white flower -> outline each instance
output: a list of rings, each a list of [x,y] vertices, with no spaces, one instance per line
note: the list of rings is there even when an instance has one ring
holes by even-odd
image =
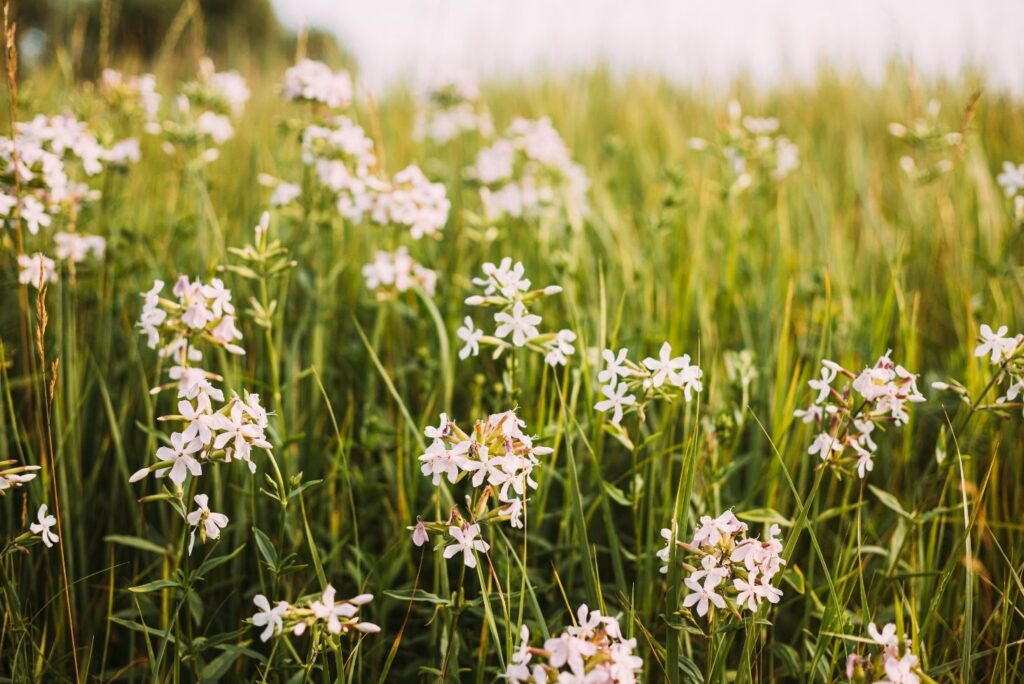
[[[513,344],[518,347],[524,346],[528,340],[538,336],[539,332],[536,326],[542,321],[541,316],[529,313],[522,302],[517,301],[513,306],[511,313],[499,312],[494,315],[495,322],[499,324],[495,332],[496,336],[503,339],[511,334]]]
[[[810,387],[818,392],[818,394],[815,400],[815,404],[821,404],[831,394],[831,382],[835,379],[837,374],[834,368],[824,364],[821,370],[820,379],[813,379],[807,382]]]
[[[513,299],[520,293],[530,290],[531,281],[524,277],[525,268],[521,262],[513,263],[510,257],[505,257],[496,265],[490,262],[485,263],[481,268],[487,278],[473,278],[472,283],[484,289],[485,296],[497,293],[508,299]]]
[[[625,364],[628,351],[626,348],[621,348],[617,355],[610,349],[603,350],[602,357],[605,361],[605,368],[598,373],[598,381],[603,384],[607,385],[615,383],[619,377],[627,377],[633,375],[633,371],[624,365]]]
[[[260,641],[266,642],[270,637],[281,633],[283,629],[283,620],[282,616],[290,607],[286,601],[280,601],[272,609],[267,598],[262,594],[258,594],[254,597],[253,602],[259,610],[251,618],[253,625],[257,627],[266,627],[260,635]]]
[[[1019,165],[1015,165],[1011,162],[1007,161],[1003,163],[1003,172],[997,176],[997,182],[1003,189],[1007,197],[1014,196],[1024,190],[1024,164]]]
[[[1008,327],[1004,325],[999,327],[995,333],[988,324],[981,324],[980,329],[980,336],[982,341],[976,348],[974,352],[976,357],[990,356],[990,360],[993,365],[1000,363],[1002,359],[1010,357],[1021,343],[1022,336],[1007,337]]]
[[[25,222],[29,232],[34,235],[38,233],[41,227],[45,228],[51,225],[52,217],[46,213],[46,208],[43,203],[38,200],[32,195],[27,195],[22,201],[20,212],[21,219]]]
[[[794,412],[794,417],[800,418],[803,423],[821,422],[824,416],[824,411],[823,407],[817,404],[812,404],[806,409],[796,409]]]
[[[545,362],[552,366],[568,365],[568,356],[573,354],[575,349],[572,343],[576,340],[576,335],[571,329],[562,329],[556,333],[556,337],[549,345],[549,350],[545,357]]]
[[[301,189],[299,185],[290,183],[280,183],[274,189],[270,197],[270,204],[274,207],[282,207],[289,204],[301,194]]]
[[[886,624],[880,632],[876,626],[872,621],[867,628],[870,636],[875,643],[886,648],[894,648],[898,647],[899,641],[896,630],[896,625],[892,623]]]
[[[487,553],[490,545],[481,539],[477,539],[480,532],[480,526],[476,523],[461,527],[449,526],[448,530],[449,534],[456,542],[446,547],[443,552],[444,558],[449,559],[462,551],[465,565],[470,568],[476,568],[476,559],[473,552]]]
[[[22,284],[31,285],[38,288],[41,283],[53,282],[57,280],[55,261],[40,253],[29,255],[18,255],[18,264],[20,269],[18,281]]]
[[[340,634],[343,628],[340,618],[350,619],[354,617],[358,611],[356,606],[349,602],[342,602],[338,603],[335,601],[336,591],[332,585],[328,584],[323,593],[321,599],[310,605],[316,619],[327,620],[327,628],[331,633]]]
[[[344,71],[333,72],[326,64],[315,60],[304,59],[294,66],[287,69],[284,76],[283,94],[285,101],[302,100],[321,103],[333,109],[348,107],[352,100],[352,81],[348,73]]]
[[[668,565],[672,547],[674,543],[674,541],[671,528],[662,528],[660,532],[661,537],[666,541],[666,546],[657,551],[656,556],[661,560],[663,564],[659,569],[660,573],[667,574],[668,570]]]
[[[672,384],[682,385],[682,381],[676,382],[680,372],[689,367],[689,356],[671,358],[671,345],[666,341],[660,349],[658,359],[649,356],[643,360],[643,365],[653,373],[651,380],[652,386],[656,388],[662,386],[667,380]]]
[[[250,472],[255,473],[256,465],[251,459],[251,447],[256,446],[269,451],[273,447],[266,439],[263,428],[259,423],[251,421],[251,409],[247,410],[246,404],[236,397],[227,416],[220,413],[215,414],[212,422],[214,429],[220,431],[213,443],[214,449],[225,449],[225,460],[239,459],[247,462]]]
[[[55,253],[58,259],[67,260],[77,263],[84,261],[90,252],[98,259],[102,259],[105,251],[106,242],[102,237],[78,233],[59,232],[54,235]]]
[[[723,597],[715,592],[715,585],[710,583],[710,578],[702,584],[688,577],[685,581],[685,585],[691,592],[683,599],[683,607],[688,608],[696,605],[698,615],[702,617],[708,613],[710,604],[722,609],[726,607],[725,601]]]
[[[429,541],[429,536],[423,523],[418,521],[412,532],[412,540],[415,546],[420,547]]]
[[[188,442],[197,439],[204,445],[209,445],[213,438],[213,432],[216,428],[216,422],[212,413],[212,409],[209,397],[205,394],[198,394],[195,405],[188,401],[184,400],[179,401],[178,406],[179,413],[189,424],[182,434],[184,440]]]
[[[168,475],[172,482],[179,486],[183,483],[188,473],[195,477],[202,476],[201,464],[191,455],[203,449],[203,444],[199,439],[185,440],[183,433],[175,432],[170,435],[171,447],[160,447],[155,454],[160,461],[172,461],[173,463],[169,470],[169,476],[166,468],[157,471],[156,476],[161,477]]]
[[[608,385],[602,388],[601,392],[607,398],[595,404],[595,409],[602,412],[613,411],[611,422],[616,425],[620,424],[623,417],[623,413],[624,407],[636,403],[636,398],[633,394],[628,394],[629,389],[626,383],[619,383],[617,386],[613,385]]]
[[[808,450],[808,455],[813,455],[818,454],[822,460],[827,460],[832,452],[839,452],[843,451],[843,445],[839,439],[827,432],[821,432],[814,440]]]
[[[475,327],[473,320],[470,316],[466,316],[464,320],[464,324],[456,330],[456,336],[465,343],[458,353],[459,358],[464,360],[470,356],[477,356],[479,353],[479,344],[481,339],[484,335],[484,331]]]
[[[918,659],[914,654],[908,652],[900,658],[890,657],[886,659],[884,667],[886,676],[891,684],[919,684],[920,678],[913,670],[917,667]]]
[[[208,505],[208,496],[204,494],[198,494],[193,498],[198,508],[187,515],[187,523],[193,527],[190,537],[188,552],[190,556],[193,549],[196,531],[200,532],[201,539],[204,543],[208,539],[218,539],[222,528],[226,527],[229,521],[227,516],[221,513],[212,512]]]
[[[30,524],[30,530],[32,533],[40,536],[43,543],[47,548],[51,548],[53,544],[59,541],[58,536],[50,529],[56,526],[57,522],[56,518],[52,515],[48,514],[46,504],[41,504],[37,512],[37,522]]]
[[[597,653],[597,646],[589,641],[573,636],[567,632],[558,637],[549,639],[545,642],[544,649],[550,653],[549,664],[556,669],[568,665],[573,674],[579,677],[583,675],[585,671],[584,659]]]
[[[435,440],[418,459],[422,464],[421,469],[422,475],[431,475],[434,486],[439,485],[441,476],[447,476],[449,482],[454,483],[458,477],[459,469],[456,461],[441,440]]]
[[[757,573],[756,570],[749,573],[747,580],[736,578],[733,581],[734,586],[738,593],[736,599],[737,604],[746,608],[753,612],[757,611],[759,604],[758,599],[759,597],[756,590],[756,577]]]
[[[216,145],[222,145],[234,136],[234,130],[230,120],[226,115],[217,114],[210,111],[205,111],[196,119],[196,128],[198,132],[209,137]]]

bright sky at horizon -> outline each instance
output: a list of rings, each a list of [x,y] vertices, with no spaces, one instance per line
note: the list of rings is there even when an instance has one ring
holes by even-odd
[[[862,0],[856,4],[807,0],[734,0],[719,3],[696,0],[634,0],[628,3],[610,0],[377,0],[360,4],[338,0],[272,0],[282,21],[290,27],[317,26],[333,32],[358,59],[363,81],[372,88],[434,68],[468,67],[479,76],[521,74],[537,69],[584,68],[603,62],[616,69],[659,72],[678,82],[720,81],[746,71],[759,83],[813,76],[823,61],[845,69],[856,67],[869,78],[878,78],[894,57],[909,58],[926,75],[953,75],[969,65],[985,72],[989,86],[1024,93],[1024,44],[1019,35],[1024,22],[1024,0]]]

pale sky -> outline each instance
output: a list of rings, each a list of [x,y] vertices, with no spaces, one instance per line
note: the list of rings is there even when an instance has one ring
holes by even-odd
[[[480,76],[529,73],[535,69],[585,68],[602,60],[617,69],[635,69],[658,72],[680,82],[722,81],[743,70],[762,83],[812,76],[821,60],[861,70],[868,78],[877,78],[893,56],[910,57],[922,74],[953,75],[969,64],[985,70],[989,85],[1024,94],[1024,0],[701,0],[335,0],[272,0],[282,20],[287,26],[314,25],[334,32],[359,61],[364,84],[375,89],[403,76],[413,77],[434,69],[469,68]]]

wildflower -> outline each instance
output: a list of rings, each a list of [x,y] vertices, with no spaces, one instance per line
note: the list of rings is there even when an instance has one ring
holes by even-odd
[[[57,278],[55,261],[40,253],[29,255],[18,255],[18,264],[20,269],[18,281],[22,284],[29,284],[37,288],[48,282],[56,282]]]
[[[682,607],[689,608],[696,605],[698,615],[704,617],[709,611],[711,605],[721,609],[726,607],[725,599],[714,591],[717,584],[713,579],[709,578],[702,584],[691,578],[686,578],[685,583],[690,592],[684,598]]]
[[[202,476],[202,469],[200,464],[192,455],[202,449],[203,445],[199,438],[186,441],[182,433],[176,432],[170,435],[171,447],[160,447],[155,454],[161,462],[168,462],[172,464],[169,469],[165,468],[157,470],[156,477],[162,477],[167,474],[173,483],[181,486],[189,472],[195,477]]]
[[[988,324],[981,324],[980,329],[980,335],[982,342],[975,348],[974,353],[976,357],[983,357],[989,354],[991,365],[999,364],[1003,359],[1012,356],[1020,344],[1024,336],[1018,335],[1011,337],[1007,337],[1008,327],[1004,325],[994,332]]]
[[[415,546],[420,547],[429,541],[429,536],[423,523],[418,521],[412,532],[412,540]]]
[[[610,385],[614,384],[620,376],[624,378],[633,374],[632,370],[625,366],[628,350],[622,347],[617,354],[610,349],[603,350],[602,355],[606,365],[604,369],[599,372],[598,377],[598,381],[603,384]]]
[[[252,599],[258,610],[251,619],[253,626],[265,628],[260,635],[260,641],[265,642],[275,635],[281,634],[283,627],[283,620],[282,616],[290,607],[286,601],[279,601],[272,609],[267,598],[262,594],[258,594]]]
[[[265,414],[259,406],[257,397],[253,406],[247,406],[240,398],[234,397],[227,415],[220,413],[214,415],[212,422],[215,429],[220,431],[213,443],[214,449],[225,449],[225,460],[229,462],[233,458],[247,462],[250,472],[255,473],[256,466],[251,457],[251,447],[255,446],[269,451],[273,448],[264,434]],[[263,424],[253,420],[253,410],[262,417]]]
[[[30,523],[30,531],[34,534],[39,535],[44,545],[49,548],[59,541],[58,536],[50,529],[56,526],[57,522],[56,518],[47,512],[48,508],[46,504],[41,504],[37,512],[37,523]]]
[[[539,332],[536,327],[542,320],[540,316],[529,313],[522,302],[515,302],[510,313],[502,311],[495,314],[494,321],[499,324],[495,332],[496,337],[504,339],[512,334],[512,343],[518,347],[524,346],[527,340],[538,336]]]
[[[568,365],[568,356],[573,354],[575,349],[572,343],[576,340],[576,335],[572,330],[566,329],[562,329],[556,333],[554,340],[544,346],[549,350],[545,357],[545,362],[552,366]]]
[[[997,177],[997,182],[1003,189],[1007,197],[1012,197],[1021,193],[1024,189],[1024,164],[1016,165],[1011,162],[1007,161],[1003,163],[1003,171]]]
[[[272,207],[281,207],[286,206],[299,197],[301,193],[301,189],[299,185],[290,183],[280,183],[274,189],[270,197],[270,203]]]
[[[434,295],[438,275],[433,270],[427,269],[412,259],[405,247],[400,247],[395,252],[377,251],[374,262],[363,267],[362,272],[368,288],[372,290],[388,288],[400,293],[418,287],[428,295]]]
[[[843,443],[834,436],[826,432],[821,432],[814,440],[808,450],[808,454],[813,455],[818,454],[822,460],[827,460],[831,452],[843,452]]]
[[[40,466],[17,466],[15,460],[7,460],[5,461],[0,461],[0,496],[4,495],[7,490],[19,487],[37,477],[36,471],[40,470]]]
[[[346,108],[351,104],[353,94],[351,77],[344,71],[333,72],[326,64],[313,60],[305,59],[286,70],[284,77],[283,96],[286,101],[303,101],[323,104],[332,109]]]
[[[613,385],[607,385],[601,389],[602,394],[607,398],[596,403],[594,408],[599,411],[604,412],[611,410],[613,413],[611,420],[614,425],[619,425],[623,417],[623,411],[625,406],[629,406],[635,404],[636,398],[633,394],[628,394],[629,388],[626,383],[619,383],[617,386]]]
[[[835,370],[825,365],[822,365],[820,379],[813,379],[807,382],[810,387],[818,392],[818,394],[815,400],[815,404],[822,404],[832,391],[831,385],[837,374]]]
[[[55,249],[55,254],[58,259],[71,261],[77,263],[84,261],[90,252],[96,259],[103,259],[106,243],[102,237],[78,233],[59,232],[54,235]]]
[[[444,548],[443,552],[444,558],[449,559],[462,551],[465,565],[470,568],[476,568],[476,559],[473,552],[477,551],[485,554],[489,548],[489,544],[481,539],[477,539],[480,532],[480,525],[475,523],[461,527],[449,526],[448,533],[456,542]]]
[[[193,498],[198,508],[187,515],[187,523],[193,527],[190,537],[188,552],[191,556],[197,529],[199,532],[201,541],[205,543],[207,539],[218,539],[220,535],[220,530],[226,527],[229,521],[227,516],[221,513],[212,512],[208,505],[208,496],[204,494],[198,494]]]
[[[471,317],[467,315],[464,320],[464,324],[456,330],[456,335],[465,343],[458,353],[459,359],[465,359],[472,355],[476,357],[479,353],[480,341],[484,334],[482,329],[476,328]]]

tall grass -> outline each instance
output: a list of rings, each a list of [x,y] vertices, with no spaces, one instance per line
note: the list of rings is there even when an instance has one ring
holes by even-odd
[[[814,435],[792,415],[812,397],[806,386],[824,356],[858,370],[888,350],[925,382],[955,377],[977,395],[992,374],[972,353],[978,324],[1024,322],[1020,233],[993,175],[1003,160],[1024,156],[1021,104],[995,92],[981,95],[953,171],[929,184],[913,184],[898,168],[906,147],[885,126],[920,115],[931,96],[943,102],[944,122],[954,130],[977,85],[971,78],[927,84],[896,67],[880,86],[825,72],[815,84],[759,90],[739,81],[727,92],[678,88],[653,77],[614,78],[605,72],[489,84],[483,90],[500,129],[515,116],[550,116],[592,181],[590,214],[581,226],[508,222],[486,229],[470,219],[480,201],[461,173],[477,151],[471,138],[440,148],[412,140],[413,99],[403,87],[355,110],[391,173],[414,160],[446,187],[454,208],[442,239],[413,244],[413,255],[441,275],[437,295],[378,302],[365,289],[359,269],[395,236],[319,213],[291,212],[275,217],[272,229],[296,264],[281,277],[248,279],[216,267],[239,263],[227,249],[248,244],[267,199],[257,174],[301,178],[296,141],[279,124],[292,114],[275,93],[278,74],[251,74],[252,101],[221,157],[199,176],[176,170],[150,138],[139,166],[103,178],[103,198],[77,219],[109,240],[105,262],[62,274],[36,306],[16,283],[13,234],[3,230],[3,307],[0,311],[0,458],[44,466],[37,480],[0,498],[0,542],[22,535],[40,502],[59,502],[67,587],[58,550],[7,545],[0,556],[0,678],[18,681],[117,680],[330,681],[492,681],[514,652],[523,620],[538,634],[557,633],[581,601],[623,617],[623,628],[638,639],[646,681],[834,681],[871,621],[901,623],[934,681],[1011,681],[1024,677],[1024,546],[1018,503],[1024,498],[1021,418],[972,413],[954,396],[930,390],[908,424],[885,434],[875,469],[866,480],[838,478],[805,452]],[[133,327],[150,284],[180,274],[225,278],[238,303],[278,301],[266,329],[241,315],[248,355],[212,361],[228,389],[249,388],[268,398],[279,478],[265,458],[255,476],[234,468],[211,469],[203,485],[232,521],[218,542],[185,555],[183,521],[167,507],[138,500],[160,490],[127,482],[164,440],[154,417],[169,412],[170,399],[147,392],[159,380],[156,358]],[[555,447],[531,496],[527,531],[494,532],[490,561],[495,574],[475,573],[411,544],[407,529],[417,518],[445,517],[453,499],[418,472],[423,429],[445,411],[461,424],[513,406],[540,442]],[[782,604],[708,640],[705,624],[680,613],[680,577],[658,574],[659,529],[674,526],[687,539],[698,517],[729,508],[747,522],[782,524],[788,561]],[[502,382],[503,363],[482,357],[459,362],[452,340],[482,261],[521,260],[535,284],[561,283],[565,293],[545,304],[545,321],[578,332],[578,351],[565,371],[522,356],[513,398]],[[664,339],[699,359],[706,384],[698,402],[651,405],[643,423],[626,419],[631,445],[617,439],[594,409],[597,367],[584,350],[626,347],[653,356]],[[751,113],[776,116],[801,151],[801,168],[783,183],[730,197],[720,165],[686,145],[691,136],[714,137],[732,95]],[[319,593],[329,581],[344,595],[376,594],[363,612],[383,629],[335,658],[287,635],[263,645],[249,624],[254,593],[281,599]],[[77,86],[53,72],[23,81],[20,118],[72,106]],[[745,387],[725,369],[730,351],[750,350],[757,376]],[[23,332],[40,328],[43,310],[49,318],[38,349]]]

